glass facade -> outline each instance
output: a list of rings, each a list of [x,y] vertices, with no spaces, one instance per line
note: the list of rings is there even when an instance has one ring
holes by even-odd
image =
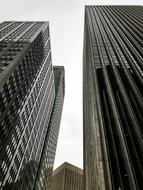
[[[142,128],[143,120],[143,64],[143,24],[142,20],[143,12],[143,6],[86,6],[85,11],[84,51],[83,58],[83,104],[84,144],[84,171],[85,190],[104,189],[142,189],[143,185],[143,132]]]
[[[50,189],[51,185],[51,183],[53,168],[55,156],[57,143],[59,130],[61,114],[62,114],[62,110],[64,98],[64,84],[65,86],[64,77],[64,67],[60,66],[54,66],[53,69],[54,73],[55,89],[55,97],[54,106],[52,111],[52,115],[50,119],[50,122],[47,135],[45,141],[44,147],[41,158],[42,158],[40,163],[38,173],[36,182],[34,190],[45,190]]]
[[[1,189],[15,189],[29,190],[34,189],[34,184],[36,183],[36,179],[41,162],[46,139],[50,124],[55,100],[55,86],[51,55],[49,28],[49,22],[5,22],[0,24],[0,185]]]

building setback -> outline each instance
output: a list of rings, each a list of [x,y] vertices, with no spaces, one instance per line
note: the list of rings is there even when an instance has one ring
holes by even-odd
[[[53,174],[51,189],[52,190],[83,190],[83,170],[66,162],[65,162],[54,171]]]
[[[83,108],[84,142],[84,184],[85,190],[106,189],[108,190],[113,189],[129,189],[134,190],[143,188],[143,111],[143,19],[143,6],[85,6],[85,21],[84,42],[83,65]]]
[[[62,109],[64,94],[64,71],[63,67],[55,68],[53,73],[51,54],[49,28],[49,22],[4,22],[0,24],[0,189],[29,190],[36,189],[45,189],[44,182],[48,170],[47,186],[50,186],[52,171],[57,141]]]

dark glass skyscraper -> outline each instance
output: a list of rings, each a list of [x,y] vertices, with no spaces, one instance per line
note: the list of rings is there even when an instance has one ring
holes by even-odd
[[[50,119],[49,127],[45,142],[44,147],[41,158],[41,161],[39,167],[37,178],[35,186],[35,190],[50,190],[51,184],[52,175],[53,169],[54,160],[55,158],[56,148],[58,137],[60,123],[62,111],[63,104],[64,98],[64,67],[60,66],[54,66],[54,73],[55,91],[55,95],[56,93],[54,104],[52,111],[52,115]]]
[[[44,186],[44,179],[48,172],[47,184],[50,185],[50,183],[54,158],[62,109],[64,94],[64,71],[63,67],[55,68],[53,73],[51,54],[49,28],[49,22],[4,22],[0,24],[0,189],[7,189],[29,190],[34,189],[46,189]]]
[[[84,171],[85,190],[106,189],[108,190],[113,189],[130,189],[134,190],[143,188],[143,18],[143,6],[86,6],[85,11],[85,20],[83,66],[83,102],[84,106],[83,110],[84,136]]]

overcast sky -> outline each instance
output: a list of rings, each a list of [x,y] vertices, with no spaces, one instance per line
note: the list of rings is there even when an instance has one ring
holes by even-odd
[[[98,3],[98,5],[105,4],[128,4],[132,5],[134,4],[143,5],[143,0],[122,0],[118,1],[112,0],[94,0],[96,1],[86,0],[0,0],[0,21],[11,20],[33,20],[50,21],[50,29],[51,41],[52,55],[53,65],[65,65],[65,80],[66,84],[65,93],[65,98],[63,111],[61,124],[56,155],[55,164],[55,168],[61,164],[66,161],[71,163],[82,168],[83,161],[82,124],[82,62],[83,40],[84,8],[85,4],[92,4],[94,5]]]

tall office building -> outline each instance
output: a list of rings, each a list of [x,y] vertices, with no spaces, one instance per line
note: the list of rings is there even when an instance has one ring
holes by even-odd
[[[0,189],[29,190],[36,189],[44,189],[44,181],[48,170],[48,176],[47,180],[49,186],[51,176],[56,146],[63,101],[64,93],[64,71],[62,67],[56,68],[55,69],[53,74],[50,43],[49,26],[49,22],[4,22],[0,24]]]
[[[64,163],[56,169],[53,173],[52,181],[51,190],[83,190],[83,170],[73,165],[66,162]]]
[[[57,143],[59,130],[60,123],[62,111],[63,104],[64,98],[64,67],[60,66],[54,66],[54,74],[55,90],[56,98],[55,96],[54,106],[52,110],[52,114],[49,125],[49,128],[45,142],[41,158],[42,157],[39,167],[37,178],[35,186],[35,190],[50,190],[51,184],[52,175],[55,156]]]
[[[113,189],[117,190],[126,189],[136,190],[137,189],[143,189],[143,105],[143,18],[143,6],[86,6],[85,11],[84,52],[83,57],[83,102],[84,106],[83,110],[84,136],[84,174],[85,190],[106,189],[108,190]]]

